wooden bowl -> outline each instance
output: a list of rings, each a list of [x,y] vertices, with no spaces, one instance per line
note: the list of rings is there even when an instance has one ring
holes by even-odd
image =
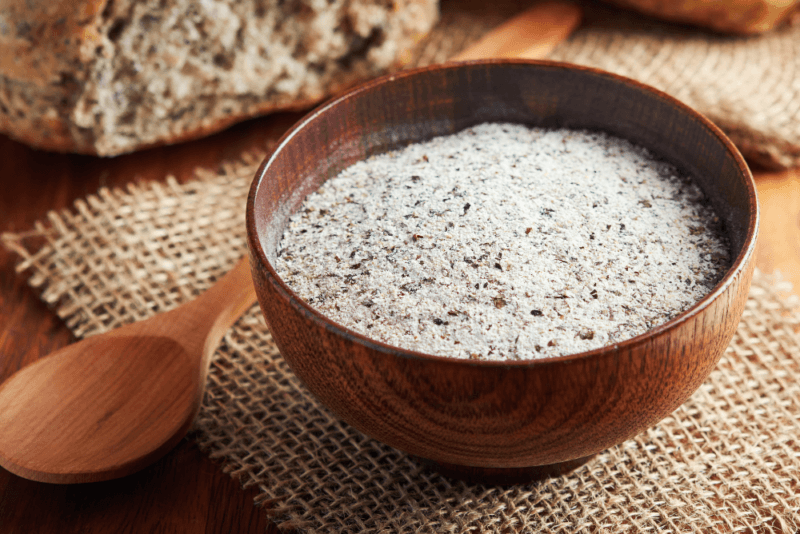
[[[631,438],[670,414],[700,386],[725,350],[739,322],[751,282],[758,216],[755,186],[747,165],[730,141],[707,119],[669,96],[634,81],[597,70],[549,62],[498,60],[436,66],[387,76],[361,86],[312,112],[287,133],[258,171],[247,203],[247,226],[252,272],[261,307],[280,352],[311,392],[344,421],[380,441],[434,463],[451,473],[491,482],[513,482],[574,467],[600,451]],[[533,126],[603,130],[642,145],[693,176],[724,221],[735,260],[724,278],[704,299],[669,322],[627,341],[579,354],[529,361],[467,361],[415,352],[374,341],[323,316],[298,297],[276,274],[274,263],[277,246],[289,218],[309,193],[350,165],[369,156],[489,121],[522,123]]]

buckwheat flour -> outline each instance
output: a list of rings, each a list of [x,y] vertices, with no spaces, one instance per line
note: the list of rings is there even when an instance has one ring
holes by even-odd
[[[510,124],[486,124],[359,162],[324,184],[292,217],[279,247],[277,271],[292,289],[322,313],[357,332],[392,345],[450,357],[484,359],[530,359],[581,352],[634,337],[678,315],[710,292],[731,262],[719,221],[698,187],[669,164],[655,159],[644,149],[604,133],[566,130],[546,130]]]

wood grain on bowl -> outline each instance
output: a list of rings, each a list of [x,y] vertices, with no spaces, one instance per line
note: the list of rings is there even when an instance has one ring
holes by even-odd
[[[659,421],[685,401],[710,373],[731,338],[741,316],[751,280],[758,215],[754,182],[741,156],[719,130],[700,115],[668,96],[639,83],[596,70],[549,62],[487,61],[427,68],[383,78],[352,91],[310,114],[286,135],[258,173],[248,201],[247,223],[253,276],[261,306],[282,354],[310,390],[338,416],[371,436],[414,455],[452,467],[464,466],[474,479],[479,468],[520,470],[583,459],[633,436]],[[327,319],[297,297],[276,274],[271,262],[288,217],[307,195],[344,168],[371,155],[460,130],[484,122],[515,122],[532,126],[603,130],[641,145],[693,176],[725,224],[735,260],[723,280],[700,302],[676,318],[633,339],[589,352],[542,360],[492,362],[458,360],[424,354],[375,342]]]

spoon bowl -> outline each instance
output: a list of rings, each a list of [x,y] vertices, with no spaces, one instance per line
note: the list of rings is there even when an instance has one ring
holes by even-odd
[[[0,386],[0,465],[12,472],[29,479],[53,483],[91,482],[111,479],[133,473],[153,462],[176,445],[189,429],[200,407],[210,358],[224,333],[241,314],[256,301],[247,262],[243,260],[213,287],[197,299],[168,312],[67,346],[19,371]]]
[[[24,369],[0,391],[0,400],[5,407],[0,413],[0,427],[5,438],[0,463],[19,475],[51,482],[75,482],[74,474],[79,473],[88,481],[135,472],[174,446],[187,431],[197,411],[199,374],[191,356],[180,343],[170,338],[127,335],[120,332],[111,339],[96,336],[67,347],[56,355],[38,361]],[[102,377],[103,382],[92,388],[76,388],[75,377]],[[102,402],[103,408],[99,413],[75,412],[71,407],[99,406]],[[159,355],[158,359],[136,357],[143,349]],[[65,416],[71,420],[69,426],[63,425]],[[44,417],[31,418],[33,412]],[[126,379],[133,376],[138,377],[135,381]],[[66,410],[52,408],[63,405]]]

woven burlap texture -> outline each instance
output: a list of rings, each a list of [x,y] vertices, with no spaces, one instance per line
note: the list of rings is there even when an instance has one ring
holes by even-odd
[[[605,532],[769,532],[789,534],[800,530],[800,314],[781,292],[787,289],[758,273],[739,330],[717,369],[686,404],[649,431],[605,452],[567,476],[511,488],[474,485],[444,479],[405,454],[373,440],[336,419],[304,389],[279,355],[256,306],[231,329],[213,358],[204,401],[192,435],[211,457],[221,459],[227,472],[260,491],[257,500],[280,527],[312,532]],[[122,190],[100,190],[98,194],[77,202],[73,210],[51,213],[28,233],[3,235],[3,243],[22,256],[18,268],[79,337],[96,334],[177,306],[211,285],[245,253],[244,208],[246,195],[259,158],[251,157],[215,172],[199,172],[197,180],[181,185],[174,180]]]
[[[754,37],[728,36],[693,27],[660,22],[636,13],[583,1],[584,21],[577,31],[553,51],[547,59],[569,62],[602,69],[635,79],[669,93],[707,116],[727,134],[749,161],[773,169],[800,167],[800,25],[788,26]],[[490,2],[443,0],[441,21],[428,38],[417,47],[410,65],[421,66],[444,61],[510,16],[529,6],[531,1],[497,0]]]

